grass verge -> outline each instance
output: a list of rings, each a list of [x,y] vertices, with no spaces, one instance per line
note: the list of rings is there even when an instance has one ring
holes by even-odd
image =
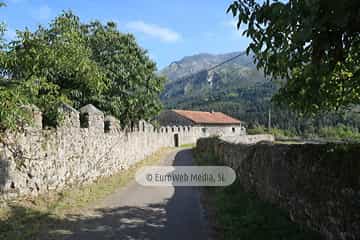
[[[213,207],[215,212],[215,220],[213,221],[216,225],[216,234],[219,239],[233,240],[237,239],[246,240],[257,240],[261,239],[276,240],[282,239],[291,240],[298,240],[309,239],[318,240],[322,239],[318,234],[305,229],[290,221],[287,213],[268,203],[261,201],[253,194],[243,191],[239,183],[236,182],[228,187],[212,189],[204,189],[204,195],[208,198],[212,198],[208,202],[209,207]]]
[[[100,178],[92,183],[67,189],[61,192],[45,194],[32,199],[30,198],[13,201],[6,204],[6,206],[0,208],[0,239],[36,239],[41,230],[48,225],[55,224],[65,218],[67,214],[80,214],[83,209],[92,204],[104,198],[119,188],[124,186],[134,179],[134,176],[137,170],[144,166],[157,164],[168,154],[174,149],[172,148],[163,148],[145,159],[131,166],[129,169],[121,171],[111,176]]]
[[[195,144],[183,144],[179,146],[182,148],[193,148],[197,145]]]

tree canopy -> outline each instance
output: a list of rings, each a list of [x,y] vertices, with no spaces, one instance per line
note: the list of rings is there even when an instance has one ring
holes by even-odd
[[[152,117],[160,110],[161,104],[159,99],[159,95],[162,90],[164,82],[164,78],[156,75],[156,67],[155,63],[151,61],[144,50],[138,46],[133,35],[120,33],[117,29],[115,22],[109,22],[104,26],[99,21],[95,21],[83,26],[83,29],[89,46],[92,50],[92,58],[104,71],[106,77],[109,81],[104,92],[98,100],[97,103],[101,108],[120,118],[122,122],[128,122],[135,119],[147,119]]]
[[[307,113],[316,113],[322,111],[337,110],[342,107],[360,103],[360,2],[351,0],[338,1],[332,0],[291,0],[287,1],[269,0],[260,2],[253,0],[239,0],[233,2],[228,9],[238,21],[237,27],[245,26],[243,34],[251,39],[247,52],[253,52],[258,68],[263,68],[266,75],[272,78],[283,79],[284,83],[274,100],[280,103],[287,103],[291,108]]]
[[[104,24],[97,21],[83,24],[78,17],[69,11],[61,14],[52,21],[48,27],[40,26],[33,32],[28,29],[17,31],[17,37],[14,41],[7,43],[1,39],[2,46],[0,54],[1,71],[0,92],[0,127],[5,128],[13,127],[19,121],[25,120],[22,113],[21,106],[28,104],[33,104],[37,106],[44,112],[45,122],[51,125],[57,122],[57,108],[61,102],[66,102],[77,108],[88,103],[92,103],[107,113],[119,118],[124,125],[140,119],[148,119],[160,110],[159,94],[162,89],[164,79],[156,75],[156,64],[149,59],[145,50],[138,46],[134,37],[130,34],[124,34],[119,32],[115,23],[111,22]],[[1,28],[3,34],[5,29]]]

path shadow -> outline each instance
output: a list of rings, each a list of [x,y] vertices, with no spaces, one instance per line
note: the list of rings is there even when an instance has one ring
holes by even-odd
[[[174,187],[174,194],[169,198],[159,203],[142,206],[125,206],[121,207],[96,209],[92,215],[67,215],[66,218],[62,219],[26,208],[17,206],[11,206],[10,215],[5,221],[0,221],[0,239],[54,239],[75,240],[110,239],[131,240],[139,239],[143,240],[162,239],[196,239],[198,240],[207,239],[200,204],[200,198],[198,189],[191,187]],[[181,150],[175,155],[174,165],[191,165],[191,150]],[[35,234],[40,229],[41,235]]]
[[[122,239],[126,240],[135,239],[156,239],[164,225],[166,221],[166,215],[162,204],[143,207],[121,207],[109,209],[98,209],[94,216],[74,215],[67,215],[66,218],[62,219],[46,214],[26,208],[18,206],[11,206],[10,217],[5,221],[0,221],[0,239],[77,239],[75,240],[84,239]],[[40,234],[36,233],[40,230]]]

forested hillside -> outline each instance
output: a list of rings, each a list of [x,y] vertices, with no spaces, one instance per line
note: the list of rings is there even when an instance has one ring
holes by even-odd
[[[186,57],[178,61],[172,63],[167,67],[163,69],[160,73],[168,77],[168,81],[162,94],[161,99],[164,104],[165,108],[189,109],[210,111],[209,110],[221,111],[245,121],[251,127],[255,127],[261,125],[265,126],[268,122],[268,113],[271,108],[271,116],[272,126],[283,129],[288,130],[294,134],[310,134],[317,133],[322,129],[335,126],[340,126],[350,131],[358,129],[360,125],[360,114],[356,113],[356,110],[348,111],[344,110],[336,113],[327,113],[319,114],[315,117],[307,116],[303,116],[290,111],[285,107],[281,107],[271,103],[272,96],[276,93],[280,86],[280,81],[271,81],[265,78],[262,71],[257,70],[253,62],[252,57],[240,52],[218,55],[202,54]],[[239,57],[230,62],[220,66],[211,71],[206,71],[211,67],[237,55],[241,55]]]

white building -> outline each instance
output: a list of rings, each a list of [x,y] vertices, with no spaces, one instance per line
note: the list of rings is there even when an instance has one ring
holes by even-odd
[[[199,127],[205,136],[233,136],[244,135],[246,134],[246,130],[241,121],[225,114],[221,112],[205,112],[201,111],[179,110],[166,110],[161,113],[158,118],[159,122],[162,126],[170,126],[179,125],[186,126]]]

